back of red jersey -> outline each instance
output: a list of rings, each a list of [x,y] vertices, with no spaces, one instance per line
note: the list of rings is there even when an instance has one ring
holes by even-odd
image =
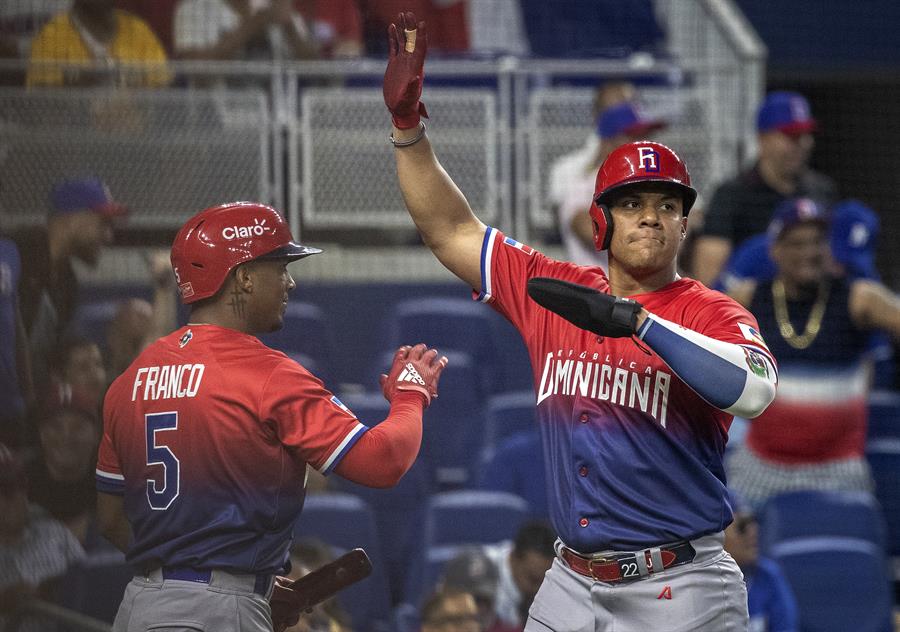
[[[104,433],[98,456],[97,483],[99,491],[124,495],[125,511],[135,535],[127,559],[141,569],[163,565],[226,569],[248,573],[274,573],[283,568],[292,529],[304,501],[307,463],[327,475],[367,429],[313,375],[281,353],[266,347],[255,337],[214,325],[187,326],[154,343],[112,384],[104,402]]]

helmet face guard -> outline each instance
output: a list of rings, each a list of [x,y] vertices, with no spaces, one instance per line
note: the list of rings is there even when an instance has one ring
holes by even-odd
[[[294,241],[289,228],[279,213],[270,206],[249,202],[236,202],[206,209],[189,219],[178,232],[172,246],[171,261],[182,302],[188,304],[213,296],[218,292],[230,271],[240,264],[257,259],[281,259],[294,260],[319,253],[320,249],[305,246]]]
[[[690,175],[683,161],[673,150],[663,144],[649,141],[638,141],[622,145],[611,152],[599,169],[596,180],[594,199],[589,211],[593,224],[595,249],[600,250],[608,249],[612,238],[613,222],[609,208],[610,200],[618,189],[627,185],[644,182],[662,182],[676,185],[681,189],[683,196],[683,213],[686,217],[696,200],[697,192],[691,185]]]

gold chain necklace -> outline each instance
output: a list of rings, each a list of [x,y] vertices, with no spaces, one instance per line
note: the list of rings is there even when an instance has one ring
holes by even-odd
[[[826,308],[830,290],[830,283],[826,280],[820,284],[816,300],[809,314],[803,335],[797,334],[790,320],[787,304],[784,284],[779,278],[772,281],[772,291],[774,311],[780,334],[789,345],[796,349],[806,349],[814,340],[819,333]]]

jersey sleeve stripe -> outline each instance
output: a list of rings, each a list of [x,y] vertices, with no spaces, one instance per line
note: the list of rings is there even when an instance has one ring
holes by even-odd
[[[98,468],[95,471],[95,485],[97,490],[102,492],[120,495],[124,494],[124,476],[120,474],[116,474],[103,471]]]
[[[357,423],[357,425],[352,429],[338,446],[332,453],[318,471],[324,475],[328,474],[334,469],[341,459],[369,428],[361,423]]]
[[[475,300],[487,303],[492,299],[492,292],[491,267],[494,243],[496,239],[497,230],[488,226],[484,236],[481,255],[481,290]]]

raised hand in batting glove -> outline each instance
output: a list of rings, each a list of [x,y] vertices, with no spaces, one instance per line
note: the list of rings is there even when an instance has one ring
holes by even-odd
[[[427,35],[424,21],[417,24],[413,12],[400,13],[397,22],[390,25],[388,30],[389,48],[389,58],[383,81],[383,94],[386,105],[391,113],[394,126],[400,129],[409,129],[419,126],[420,117],[429,118],[425,106],[420,101],[424,77],[424,61],[427,48]]]
[[[606,294],[585,286],[550,278],[536,277],[527,281],[527,292],[532,299],[543,307],[561,316],[578,327],[606,337],[629,337],[636,332],[637,317],[643,307],[640,303],[631,299],[621,298]]]
[[[389,374],[382,374],[380,379],[383,393],[386,399],[391,402],[398,391],[412,391],[424,395],[426,408],[430,403],[431,399],[438,396],[437,388],[440,375],[448,363],[448,359],[444,356],[439,357],[436,349],[427,349],[426,345],[420,343],[413,347],[405,346],[400,347],[395,354]]]

